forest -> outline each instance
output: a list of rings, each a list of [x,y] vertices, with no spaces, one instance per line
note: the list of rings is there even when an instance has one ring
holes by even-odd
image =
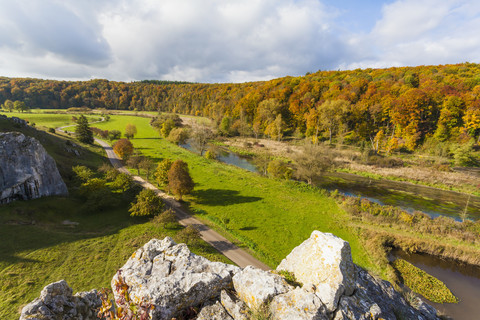
[[[287,77],[266,81],[243,83],[206,84],[162,81],[117,82],[100,79],[73,82],[24,78],[0,78],[0,104],[12,106],[12,101],[22,101],[26,108],[61,109],[85,107],[122,110],[172,112],[209,117],[215,121],[225,135],[265,136],[279,140],[290,136],[309,137],[315,142],[319,140],[356,145],[367,144],[375,151],[381,150],[387,154],[398,150],[413,151],[422,147],[435,147],[436,152],[442,153],[442,145],[448,144],[463,145],[469,148],[477,148],[480,141],[480,65],[471,63],[464,64],[341,71],[320,71],[298,77]]]

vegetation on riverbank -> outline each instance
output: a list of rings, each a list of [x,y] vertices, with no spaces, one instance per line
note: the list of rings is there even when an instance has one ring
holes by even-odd
[[[396,259],[392,264],[397,271],[404,282],[412,291],[422,295],[430,301],[438,303],[457,303],[458,299],[453,294],[446,286],[444,283],[435,278],[406,261],[402,259]]]

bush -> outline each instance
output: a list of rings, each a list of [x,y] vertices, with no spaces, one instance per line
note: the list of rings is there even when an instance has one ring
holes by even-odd
[[[48,131],[50,133],[55,133],[56,132],[55,128],[48,128],[47,132]]]
[[[121,138],[121,132],[118,130],[110,130],[112,131],[108,131],[108,139],[111,140],[117,140]]]
[[[163,229],[174,226],[174,228],[178,226],[178,225],[175,214],[173,209],[168,209],[163,212],[152,219],[152,223],[159,226]]]
[[[274,178],[287,179],[291,179],[292,173],[292,169],[284,162],[280,160],[276,159],[271,161],[270,161],[267,168],[268,175]]]
[[[153,190],[148,189],[144,189],[136,196],[136,202],[131,204],[129,211],[131,216],[145,216],[156,215],[161,213],[164,206],[163,202],[157,195]]]
[[[200,239],[200,232],[196,229],[190,225],[178,232],[177,236],[178,242],[182,242],[187,244],[188,245],[194,244],[198,242]]]
[[[167,140],[173,143],[178,144],[184,144],[188,138],[188,132],[186,129],[182,128],[175,128],[171,130],[167,138]]]

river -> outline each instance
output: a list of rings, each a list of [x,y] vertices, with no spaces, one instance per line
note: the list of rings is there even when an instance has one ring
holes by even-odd
[[[336,172],[327,174],[318,183],[319,186],[330,190],[337,190],[345,195],[362,197],[383,205],[390,205],[400,207],[408,212],[419,211],[423,212],[433,217],[441,215],[451,217],[460,221],[460,214],[465,208],[468,200],[467,214],[469,219],[476,220],[480,219],[480,197],[471,196],[469,200],[467,195],[457,192],[438,189],[426,186],[388,180],[377,180],[347,173]],[[220,147],[218,150],[217,160],[229,164],[254,172],[259,172],[250,159],[238,155],[225,148]],[[198,152],[195,148],[188,143],[180,146],[194,152]]]
[[[468,320],[480,318],[480,305],[479,301],[480,291],[480,267],[465,265],[461,265],[453,261],[443,260],[430,255],[412,254],[408,254],[402,251],[395,251],[393,255],[408,261],[417,267],[425,271],[445,283],[455,296],[459,298],[460,302],[456,304],[450,303],[440,304],[431,302],[427,300],[427,302],[443,313],[448,315],[456,320]]]

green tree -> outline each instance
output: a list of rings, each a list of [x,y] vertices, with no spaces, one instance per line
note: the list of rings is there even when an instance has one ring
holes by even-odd
[[[132,139],[137,133],[137,129],[135,125],[129,123],[129,124],[126,125],[125,132],[125,137],[128,139]]]
[[[155,177],[157,182],[159,186],[168,186],[168,173],[173,163],[173,161],[169,159],[163,159],[157,166],[155,173]]]
[[[165,138],[167,138],[172,130],[173,129],[175,128],[175,124],[174,120],[170,119],[167,119],[162,125],[160,130],[160,134]]]
[[[93,133],[90,127],[89,126],[87,118],[83,115],[82,115],[78,118],[75,130],[75,131],[78,136],[78,140],[84,143],[92,144],[94,141]]]
[[[111,185],[113,187],[122,191],[122,192],[126,192],[128,190],[132,187],[134,182],[133,181],[132,177],[128,174],[124,173],[119,173],[115,178]]]
[[[187,163],[181,160],[176,160],[172,165],[168,173],[168,182],[169,188],[181,201],[183,196],[192,192],[194,188],[194,183],[189,173],[188,167]]]
[[[274,178],[286,179],[290,179],[292,175],[292,170],[285,162],[278,159],[274,159],[268,163],[267,171],[269,176],[273,177]]]
[[[204,126],[199,126],[194,129],[191,136],[191,140],[193,145],[198,151],[202,156],[204,154],[203,153],[206,149],[208,142],[214,137],[213,133],[208,127]]]
[[[14,102],[14,109],[19,112],[23,112],[29,110],[29,109],[23,101],[20,101],[18,100]]]
[[[144,189],[136,196],[136,202],[131,204],[129,211],[131,216],[144,216],[157,215],[161,213],[164,206],[164,204],[154,191],[149,189]]]
[[[12,112],[14,108],[14,103],[10,100],[7,99],[4,103],[4,108],[10,112]]]
[[[144,158],[140,161],[139,166],[141,169],[145,171],[147,181],[148,181],[151,173],[155,168],[155,164],[150,158],[144,157],[142,157]]]

